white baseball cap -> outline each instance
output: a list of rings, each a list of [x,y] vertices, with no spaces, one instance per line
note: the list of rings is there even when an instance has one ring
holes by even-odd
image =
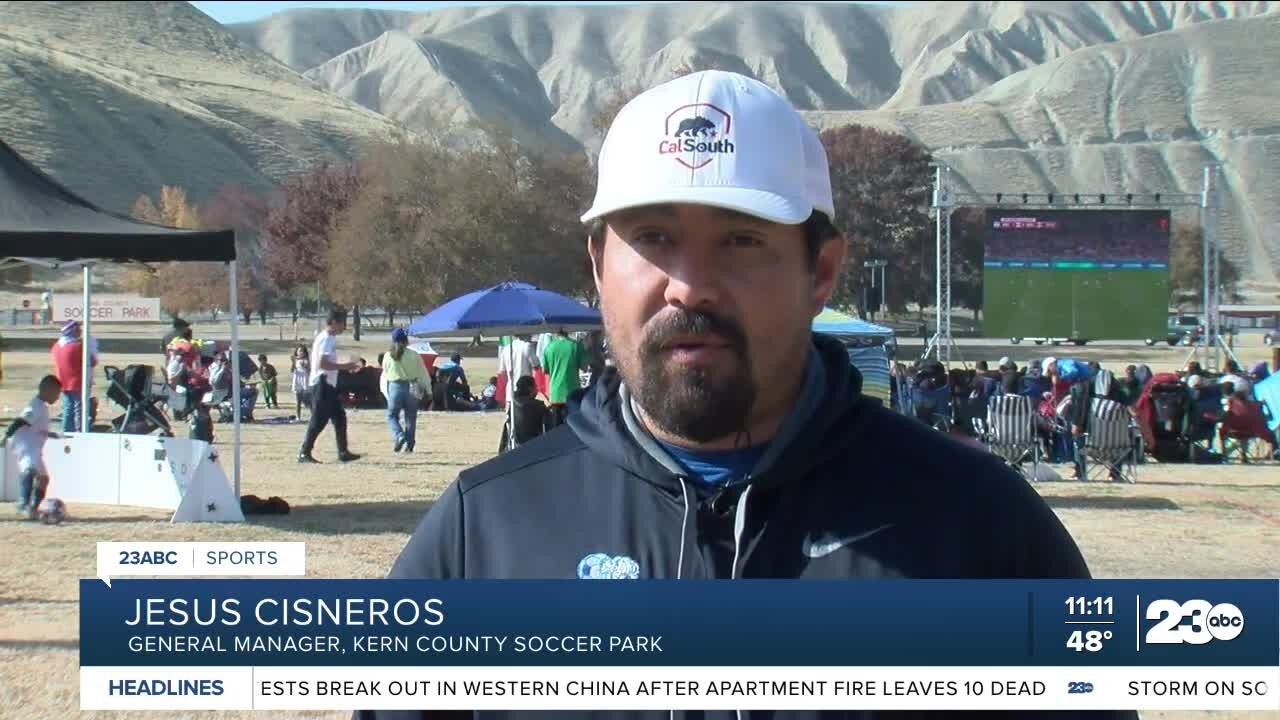
[[[739,74],[722,71],[704,71],[686,75],[641,93],[622,108],[606,135],[599,157],[597,190],[591,209],[581,218],[584,223],[619,210],[655,204],[690,203],[725,208],[782,224],[802,224],[816,209],[835,219],[827,154],[819,138],[791,103],[764,83]]]

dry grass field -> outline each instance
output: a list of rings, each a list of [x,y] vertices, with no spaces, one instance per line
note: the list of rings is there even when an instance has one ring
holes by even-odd
[[[246,425],[243,429],[243,494],[284,496],[293,508],[288,516],[254,517],[242,525],[173,525],[164,511],[72,504],[70,521],[51,528],[19,520],[7,506],[0,514],[0,544],[7,556],[0,566],[0,718],[261,717],[268,713],[91,713],[78,710],[78,580],[94,576],[95,542],[117,540],[304,541],[307,545],[307,572],[312,577],[378,577],[384,574],[429,504],[461,469],[491,457],[501,429],[500,413],[420,415],[418,453],[394,455],[381,411],[361,411],[351,414],[352,447],[366,457],[353,465],[336,464],[331,430],[318,443],[316,455],[325,464],[301,470],[294,460],[304,425]],[[1038,485],[1081,544],[1096,576],[1107,578],[1280,578],[1280,475],[1275,464],[1212,467],[1143,465],[1136,485],[1057,482]],[[0,421],[6,422],[31,394],[37,377],[48,371],[44,352],[4,353],[4,380],[0,387]],[[1159,368],[1182,359],[1185,350],[1133,348],[1134,358]],[[1144,713],[1148,718],[1261,718],[1260,713]],[[496,363],[488,356],[463,361],[473,382],[493,373]],[[352,348],[371,360],[380,349],[381,339]],[[275,366],[286,371],[287,342],[271,352]],[[346,713],[287,713],[288,717],[344,718]],[[155,361],[153,357],[109,357],[112,364]],[[218,442],[230,443],[230,425],[217,425]],[[259,418],[291,413],[258,409]],[[1020,357],[1031,351],[1049,355],[1049,348],[1019,349]],[[291,406],[293,396],[282,392],[282,405]],[[1245,359],[1261,359],[1261,347]],[[1071,355],[1088,356],[1089,347]]]

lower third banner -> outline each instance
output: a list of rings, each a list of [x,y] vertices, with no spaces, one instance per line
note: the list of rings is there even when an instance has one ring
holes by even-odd
[[[382,709],[550,710],[669,709],[976,709],[1280,710],[1280,584],[1275,581],[726,581],[678,582],[299,580],[116,580],[110,588],[92,579],[81,583],[81,705],[83,709],[248,709],[271,710]]]

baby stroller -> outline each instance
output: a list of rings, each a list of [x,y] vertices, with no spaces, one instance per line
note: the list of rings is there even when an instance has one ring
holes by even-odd
[[[1186,463],[1191,461],[1192,443],[1189,433],[1193,403],[1189,390],[1176,374],[1162,373],[1154,377],[1139,399],[1137,413],[1147,449],[1156,460],[1163,463]]]
[[[113,366],[103,368],[108,382],[107,398],[126,412],[111,421],[112,430],[117,433],[145,435],[158,431],[163,437],[174,437],[169,420],[159,406],[167,399],[167,389],[165,383],[154,381],[155,367],[144,365],[130,365],[123,370]]]

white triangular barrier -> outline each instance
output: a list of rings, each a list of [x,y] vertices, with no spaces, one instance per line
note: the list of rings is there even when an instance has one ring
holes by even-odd
[[[245,522],[240,504],[216,455],[211,456],[207,451],[204,457],[197,463],[194,475],[188,483],[180,503],[172,518],[172,522]]]
[[[131,506],[174,510],[172,522],[244,522],[238,499],[221,464],[219,451],[206,442],[180,438],[106,433],[72,434],[46,442],[44,459],[51,478],[47,496],[61,498],[64,502]],[[5,453],[2,487],[4,501],[15,501],[17,497],[16,459],[11,451]]]
[[[17,471],[17,462],[12,451],[6,446],[3,456],[0,460],[0,501],[7,503],[16,503],[19,495],[19,479]]]

